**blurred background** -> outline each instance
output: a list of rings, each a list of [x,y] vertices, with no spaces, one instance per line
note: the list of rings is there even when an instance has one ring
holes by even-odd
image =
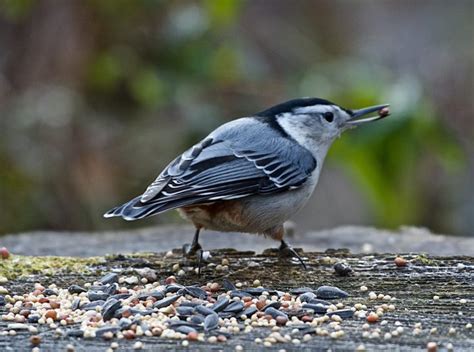
[[[390,102],[393,116],[383,121],[348,133],[336,142],[328,157],[318,187],[308,206],[295,219],[298,230],[318,229],[347,224],[363,224],[391,228],[406,224],[429,227],[432,231],[458,235],[474,235],[474,2],[470,0],[360,1],[213,0],[201,1],[120,0],[72,1],[44,0],[1,0],[0,5],[0,234],[39,229],[86,230],[126,228],[181,221],[174,212],[135,223],[101,218],[104,211],[141,193],[171,159],[225,121],[250,114],[291,98],[306,96],[324,97],[350,109]]]

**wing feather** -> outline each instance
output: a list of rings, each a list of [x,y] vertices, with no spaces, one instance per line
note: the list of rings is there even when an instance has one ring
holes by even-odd
[[[142,195],[106,213],[105,217],[120,216],[128,220],[133,220],[153,215],[171,209],[189,205],[206,203],[221,200],[230,200],[257,194],[267,195],[285,190],[298,188],[305,182],[316,167],[316,161],[310,152],[292,141],[284,138],[277,138],[262,139],[257,133],[252,141],[243,141],[237,134],[223,135],[214,133],[185,152],[170,163]],[[259,131],[254,128],[249,132]],[[252,145],[252,149],[248,149],[248,145]]]

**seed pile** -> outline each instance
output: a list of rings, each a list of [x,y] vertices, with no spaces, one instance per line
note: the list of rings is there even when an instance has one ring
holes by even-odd
[[[45,342],[45,336],[70,337],[69,342],[75,343],[73,338],[106,340],[112,350],[124,345],[139,349],[144,348],[153,341],[176,340],[185,347],[200,341],[219,344],[224,343],[230,339],[241,341],[250,335],[253,342],[263,346],[270,346],[281,343],[297,345],[309,342],[317,336],[323,336],[327,339],[350,339],[345,335],[356,328],[362,341],[386,340],[399,341],[409,336],[419,336],[436,344],[450,349],[451,344],[439,341],[437,337],[446,331],[426,328],[420,323],[411,323],[402,319],[395,321],[393,313],[396,309],[397,299],[391,295],[370,291],[374,287],[369,281],[350,297],[348,293],[334,286],[321,286],[317,288],[302,287],[281,291],[267,287],[258,280],[251,282],[231,282],[225,279],[220,282],[210,282],[204,285],[184,285],[174,275],[160,281],[157,272],[148,267],[120,273],[109,273],[97,281],[62,288],[54,284],[47,286],[37,283],[31,292],[23,295],[12,295],[4,287],[0,294],[0,303],[6,328],[0,329],[0,335],[27,335],[32,347],[41,347]],[[453,339],[463,327],[450,327],[446,334]],[[337,275],[354,275],[347,270],[340,271],[334,266]],[[459,303],[463,305],[469,303],[470,299],[460,298]],[[357,351],[365,350],[364,344],[359,344]],[[465,326],[466,331],[473,328],[470,323]],[[67,350],[74,351],[72,343]],[[440,297],[430,296],[438,302]],[[339,266],[343,270],[349,266]]]
[[[26,330],[32,334],[30,341],[33,346],[41,345],[41,337],[37,335],[39,326],[46,326],[54,330],[57,337],[66,335],[80,338],[125,339],[131,340],[144,336],[183,340],[183,344],[188,345],[191,341],[226,342],[233,334],[249,332],[258,327],[266,327],[271,330],[266,338],[257,338],[255,342],[268,346],[278,342],[298,344],[311,339],[314,334],[336,338],[344,336],[341,321],[354,317],[365,318],[367,306],[361,305],[349,306],[339,301],[349,296],[347,292],[333,286],[322,286],[316,289],[306,287],[298,288],[286,292],[262,287],[258,279],[249,288],[240,283],[234,284],[225,279],[221,284],[214,282],[201,286],[196,285],[186,286],[179,284],[173,275],[161,282],[146,283],[135,276],[122,277],[115,273],[109,273],[96,282],[83,285],[73,285],[67,288],[59,288],[54,284],[47,287],[37,283],[32,292],[21,296],[11,295],[0,296],[0,304],[5,305],[7,313],[1,318],[9,323],[6,330],[0,333],[14,335],[17,331]],[[137,349],[144,347],[140,341],[133,346]]]

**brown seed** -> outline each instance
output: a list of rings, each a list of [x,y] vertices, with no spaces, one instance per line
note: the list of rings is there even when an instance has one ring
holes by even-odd
[[[223,335],[218,335],[217,338],[218,342],[226,342],[227,340],[227,338]]]
[[[52,309],[56,309],[60,308],[60,303],[55,301],[51,301],[53,302],[50,302],[50,305]]]
[[[305,315],[300,319],[304,322],[312,322],[313,318],[311,316]]]
[[[243,296],[242,301],[247,302],[252,301],[252,297],[244,297]]]
[[[45,297],[42,297],[38,299],[38,302],[41,303],[49,303],[49,299]]]
[[[30,310],[26,309],[24,309],[20,311],[19,314],[25,317],[26,319],[30,314]]]
[[[134,339],[135,337],[135,332],[132,330],[127,330],[123,332],[123,334],[124,338],[128,339],[131,340],[129,339]]]
[[[427,352],[436,352],[437,350],[437,346],[436,342],[429,342],[427,345]]]
[[[174,276],[170,276],[165,279],[165,284],[173,284],[177,282],[176,277]]]
[[[266,303],[265,301],[261,300],[259,300],[258,302],[257,300],[256,307],[259,311],[260,310],[264,307],[265,307]]]
[[[0,250],[0,255],[2,259],[8,259],[10,256],[10,254],[7,248],[5,247],[1,247]]]
[[[373,323],[377,322],[379,318],[378,315],[372,312],[367,316],[367,322],[369,323]]]
[[[219,291],[220,287],[221,286],[217,283],[212,283],[210,286],[210,290],[211,292],[215,292]]]
[[[57,312],[54,310],[47,310],[45,314],[45,318],[50,318],[54,320],[57,320]]]
[[[288,308],[289,306],[289,302],[282,302],[281,305],[282,308]]]
[[[127,318],[129,318],[132,314],[132,312],[128,309],[124,310],[122,313],[122,317]]]
[[[34,346],[38,346],[41,342],[41,337],[38,335],[34,335],[30,337],[30,343]]]
[[[396,257],[394,261],[396,266],[399,267],[403,267],[407,265],[407,260],[402,257]]]
[[[385,107],[381,109],[378,112],[379,116],[384,117],[388,115],[389,115],[390,111],[389,107]]]
[[[187,336],[187,339],[191,341],[197,341],[198,339],[198,333],[194,331],[193,332],[189,332]]]
[[[285,324],[289,321],[288,320],[285,316],[277,316],[276,319],[275,319],[278,325],[282,326],[287,325]]]

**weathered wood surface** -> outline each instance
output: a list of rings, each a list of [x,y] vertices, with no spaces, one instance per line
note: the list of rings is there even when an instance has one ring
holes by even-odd
[[[431,341],[438,343],[438,350],[444,350],[450,342],[457,351],[474,351],[473,329],[466,328],[466,324],[474,322],[474,258],[465,256],[435,257],[420,256],[416,254],[402,254],[409,262],[409,266],[399,268],[394,263],[395,254],[352,254],[344,250],[304,253],[309,270],[303,271],[299,266],[278,258],[271,250],[261,255],[224,249],[212,252],[212,263],[219,264],[223,258],[228,258],[231,264],[228,272],[217,272],[212,264],[204,268],[200,278],[191,271],[178,280],[184,284],[219,282],[224,278],[235,281],[251,283],[258,278],[264,287],[282,290],[304,286],[316,288],[321,285],[334,285],[348,292],[351,296],[344,300],[345,304],[364,303],[369,309],[383,302],[368,300],[368,292],[373,291],[396,297],[396,310],[385,314],[381,320],[387,320],[387,325],[373,324],[370,329],[378,328],[382,330],[381,337],[376,339],[364,338],[362,326],[365,321],[354,317],[341,323],[346,335],[338,339],[316,336],[298,346],[291,344],[276,344],[266,349],[316,351],[320,350],[353,351],[362,343],[370,351],[390,350],[426,350],[427,343]],[[173,274],[171,267],[181,260],[179,254],[168,258],[161,254],[144,254],[135,256],[114,255],[95,262],[90,268],[90,272],[80,273],[70,271],[67,266],[53,275],[38,274],[10,280],[4,285],[11,293],[20,294],[30,292],[34,282],[55,283],[62,288],[74,283],[92,282],[111,269],[121,269],[123,273],[132,272],[134,268],[149,267],[157,271],[161,279]],[[88,340],[57,336],[48,328],[41,326],[40,331],[42,338],[41,351],[65,350],[66,344],[73,344],[77,351],[103,351],[110,346],[110,342],[99,339]],[[256,337],[267,337],[271,332],[269,328],[257,328],[251,334],[239,333],[228,340],[225,345],[194,342],[188,348],[192,350],[233,350],[235,345],[242,345],[246,351],[262,348],[253,342]],[[0,336],[0,351],[30,351],[29,332],[20,332],[15,336]],[[180,341],[151,337],[141,337],[145,350],[182,349]],[[347,278],[334,274],[333,262],[342,260],[351,265],[355,273]],[[400,336],[385,340],[383,334],[395,329],[395,320],[401,322],[405,332]],[[120,340],[120,350],[131,350],[134,341]],[[415,323],[422,323],[421,333],[415,337],[412,333]],[[0,331],[5,329],[7,322],[0,321]],[[11,266],[0,274],[11,275]],[[359,291],[362,284],[370,289],[366,292]],[[438,295],[441,299],[433,300],[433,295]],[[466,299],[467,303],[461,304],[460,299]],[[5,308],[0,307],[1,315]],[[434,327],[438,331],[430,332]]]

